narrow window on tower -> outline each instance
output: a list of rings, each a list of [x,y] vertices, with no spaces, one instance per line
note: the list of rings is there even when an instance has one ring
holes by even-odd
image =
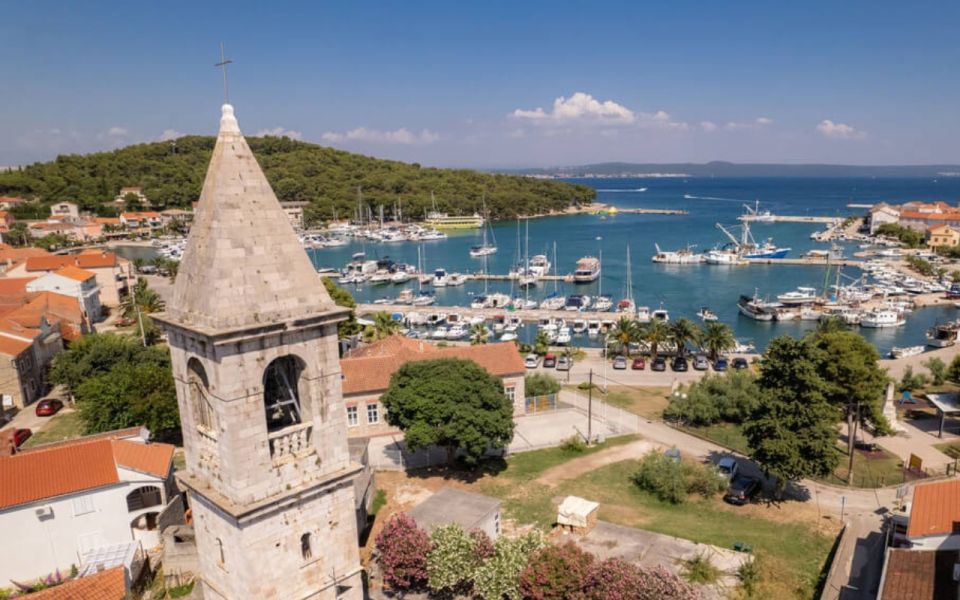
[[[301,547],[301,555],[304,560],[308,560],[312,558],[311,535],[309,532],[303,534],[300,539]]]
[[[219,562],[220,566],[225,566],[225,560],[223,544],[222,540],[218,537],[216,540],[219,556]]]

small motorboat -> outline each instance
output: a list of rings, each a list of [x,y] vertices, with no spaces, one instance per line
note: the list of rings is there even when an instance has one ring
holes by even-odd
[[[706,321],[717,321],[718,317],[716,313],[707,307],[703,307],[698,311],[697,315],[701,320]]]
[[[901,347],[894,346],[890,351],[890,358],[904,358],[918,355],[923,353],[925,348],[921,345],[917,346]]]

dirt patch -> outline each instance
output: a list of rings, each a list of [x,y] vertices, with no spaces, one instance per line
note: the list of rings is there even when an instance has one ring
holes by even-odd
[[[660,445],[647,441],[642,440],[625,445],[612,448],[571,460],[546,470],[537,478],[536,482],[544,485],[555,486],[565,481],[577,478],[598,468],[621,461],[640,458],[645,453],[655,449],[661,449]]]

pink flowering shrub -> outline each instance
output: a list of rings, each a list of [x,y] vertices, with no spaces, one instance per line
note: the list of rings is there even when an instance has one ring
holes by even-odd
[[[592,563],[584,579],[580,599],[585,600],[698,600],[700,596],[698,590],[680,578],[661,567],[650,569],[643,569],[620,559],[609,559]]]
[[[427,555],[431,548],[429,536],[424,530],[420,529],[411,517],[400,512],[389,519],[375,540],[376,548],[379,554],[378,562],[383,574],[384,583],[393,590],[402,592],[422,587],[428,579],[427,568]]]
[[[571,542],[565,544],[548,546],[533,555],[520,576],[520,591],[525,599],[536,600],[566,600],[575,597],[581,589],[586,576],[594,559],[592,555],[586,552]]]

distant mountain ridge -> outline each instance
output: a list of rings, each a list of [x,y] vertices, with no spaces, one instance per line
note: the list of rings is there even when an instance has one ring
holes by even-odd
[[[818,164],[735,163],[723,161],[713,161],[706,163],[644,163],[610,162],[573,166],[510,170],[506,172],[537,176],[570,177],[660,176],[681,175],[696,177],[927,177],[960,176],[960,165],[906,165],[874,166]]]

